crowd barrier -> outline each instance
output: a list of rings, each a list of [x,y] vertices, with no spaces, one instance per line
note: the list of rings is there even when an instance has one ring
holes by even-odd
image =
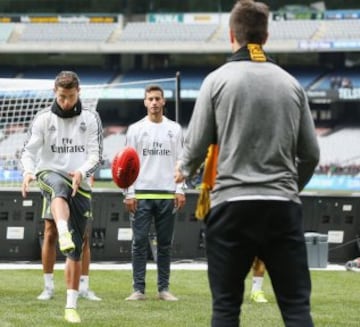
[[[302,197],[304,216],[304,232],[314,232],[328,235],[329,250],[328,259],[330,263],[343,263],[359,256],[360,240],[360,217],[359,196],[326,196],[303,194]],[[41,219],[41,196],[39,191],[31,191],[26,199],[23,199],[19,189],[1,189],[0,194],[0,261],[17,261],[21,260],[32,261],[40,260],[43,235],[43,223]],[[102,189],[95,189],[93,195],[93,211],[94,217],[90,242],[92,254],[92,261],[129,261],[131,257],[131,241],[132,235],[130,225],[129,216],[124,207],[122,194],[118,190]],[[187,203],[184,209],[177,213],[173,246],[173,260],[196,260],[205,258],[204,223],[195,219],[194,215],[198,192],[190,190],[187,194]],[[156,236],[152,231],[149,236],[149,248],[154,250],[153,245],[156,241]]]

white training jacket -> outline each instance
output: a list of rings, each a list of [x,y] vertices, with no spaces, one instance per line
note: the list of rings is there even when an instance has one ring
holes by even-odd
[[[182,151],[183,141],[182,130],[180,125],[164,116],[162,122],[158,123],[151,122],[147,116],[139,121],[129,126],[126,137],[126,145],[134,147],[139,155],[140,159],[140,170],[138,178],[133,185],[126,190],[126,198],[131,198],[135,197],[135,192],[137,198],[143,197],[146,198],[163,198],[166,194],[174,196],[174,193],[184,194],[183,183],[176,184],[174,181],[174,174],[176,162],[180,157]]]
[[[80,171],[84,180],[92,175],[100,164],[102,159],[103,143],[102,125],[98,112],[82,108],[81,114],[70,118],[62,118],[53,113],[50,107],[38,112],[34,118],[28,132],[28,136],[24,145],[21,156],[21,164],[23,168],[24,175],[29,173],[35,175],[38,171],[51,170],[67,173],[75,171]]]

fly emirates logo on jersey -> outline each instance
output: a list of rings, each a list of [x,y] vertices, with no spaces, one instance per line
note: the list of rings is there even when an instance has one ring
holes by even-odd
[[[69,138],[62,138],[61,142],[63,143],[60,145],[53,144],[51,145],[51,149],[53,153],[78,153],[85,152],[85,146],[83,145],[79,145],[73,144],[73,139]]]
[[[166,149],[162,143],[158,142],[153,142],[152,145],[147,148],[143,148],[142,153],[144,157],[147,156],[169,156],[171,155],[171,151],[170,149]]]

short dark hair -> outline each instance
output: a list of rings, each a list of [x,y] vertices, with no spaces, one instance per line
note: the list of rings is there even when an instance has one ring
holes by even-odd
[[[266,42],[268,31],[269,7],[265,3],[261,2],[257,2],[252,0],[238,0],[235,4],[231,12],[230,17],[230,28],[232,31],[237,42],[242,45],[249,43],[253,43],[262,44]]]
[[[152,84],[147,86],[146,85],[145,92],[145,97],[146,99],[146,94],[152,91],[160,91],[163,98],[164,96],[164,92],[163,88],[158,85],[154,84]]]
[[[78,76],[75,72],[71,71],[62,71],[56,76],[55,83],[55,88],[61,87],[67,89],[78,88],[80,84],[80,80]]]

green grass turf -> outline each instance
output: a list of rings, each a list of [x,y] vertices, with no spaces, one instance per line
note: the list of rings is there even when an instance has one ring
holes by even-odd
[[[211,300],[205,271],[185,271],[173,270],[171,276],[171,291],[181,299],[177,302],[167,302],[156,300],[156,271],[151,270],[147,272],[147,301],[130,302],[123,299],[131,293],[131,271],[118,270],[114,271],[94,270],[91,273],[90,284],[92,289],[104,300],[100,302],[93,302],[82,299],[78,300],[78,311],[82,319],[81,325],[89,327],[107,326],[136,327],[142,326],[151,327],[203,327],[210,326]],[[35,298],[40,292],[43,285],[42,270],[0,270],[0,327],[13,327],[32,326],[43,327],[69,326],[63,319],[63,314],[65,302],[65,288],[62,270],[55,270],[56,295],[51,301],[40,301]],[[359,327],[359,274],[345,271],[312,271],[313,290],[312,295],[312,311],[316,327]],[[263,287],[269,300],[269,304],[258,304],[250,303],[248,295],[251,284],[249,276],[246,282],[246,291],[242,317],[242,327],[277,327],[283,326],[267,274]]]

